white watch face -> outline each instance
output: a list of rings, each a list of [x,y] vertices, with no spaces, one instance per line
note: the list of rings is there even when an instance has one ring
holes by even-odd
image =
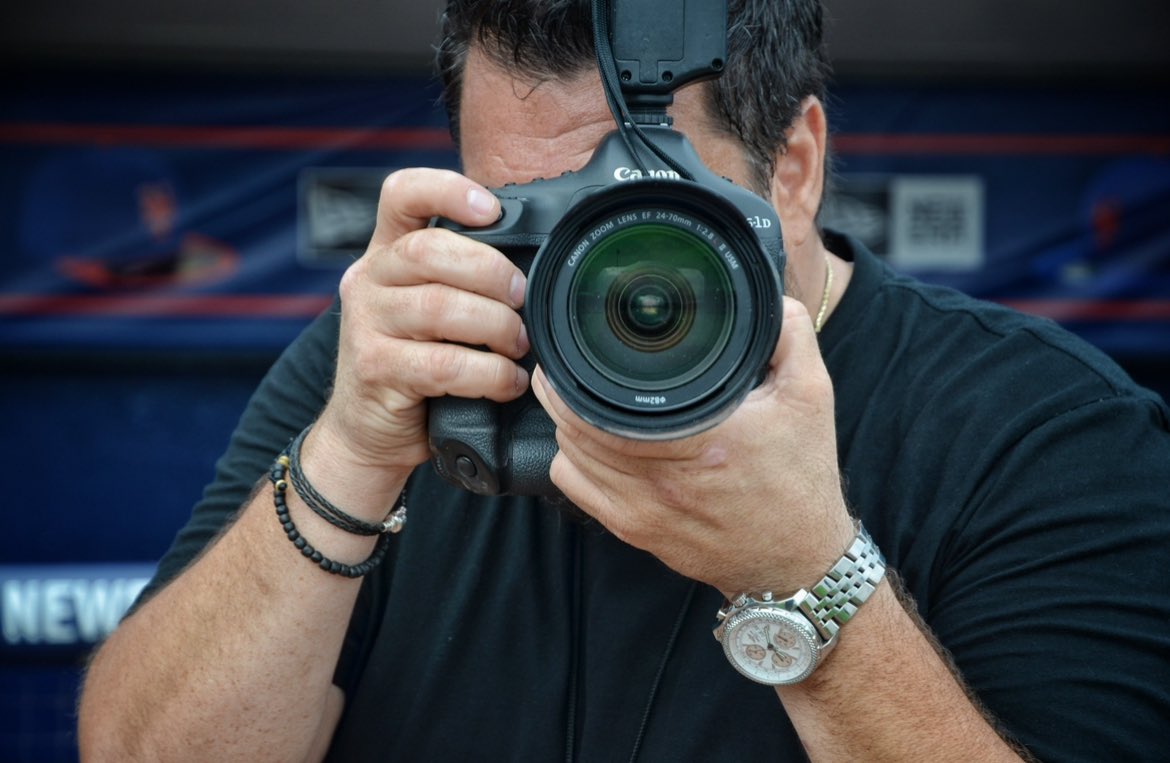
[[[795,684],[807,677],[816,666],[819,653],[819,642],[810,624],[799,615],[776,609],[750,609],[731,616],[727,622],[723,639],[724,650],[730,662],[743,674],[754,681],[770,685]]]

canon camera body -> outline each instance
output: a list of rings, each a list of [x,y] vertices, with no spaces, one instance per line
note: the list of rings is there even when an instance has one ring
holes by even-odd
[[[552,387],[575,413],[591,425],[626,438],[649,440],[683,438],[713,426],[728,416],[764,376],[780,332],[785,257],[778,218],[768,202],[708,169],[683,134],[669,128],[664,106],[672,89],[697,76],[716,76],[722,65],[726,8],[705,0],[676,0],[688,33],[684,47],[698,62],[689,73],[643,62],[621,59],[620,39],[642,56],[647,41],[636,34],[612,37],[623,83],[646,81],[640,94],[660,109],[658,115],[639,114],[639,121],[658,123],[633,128],[627,121],[603,140],[585,167],[558,177],[493,189],[503,209],[500,218],[488,227],[468,228],[440,218],[433,223],[496,247],[527,274],[528,284],[523,316],[533,350],[521,363],[530,371],[538,362]],[[548,471],[557,449],[553,424],[530,391],[511,403],[443,397],[429,401],[429,440],[435,467],[443,477],[478,494],[554,495]],[[723,27],[697,14],[721,11]],[[648,3],[629,2],[631,11],[655,11]],[[651,28],[649,20],[634,20],[628,28]]]

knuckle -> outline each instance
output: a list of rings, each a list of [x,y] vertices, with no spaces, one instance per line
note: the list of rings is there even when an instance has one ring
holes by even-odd
[[[496,250],[491,250],[492,256],[485,258],[485,268],[484,277],[490,279],[492,283],[498,284],[504,294],[510,285],[513,275],[519,268],[504,254]]]
[[[353,302],[357,298],[361,288],[365,281],[365,258],[359,258],[344,271],[339,282],[339,295],[343,302]]]
[[[446,388],[461,377],[465,369],[464,355],[451,345],[440,344],[431,346],[423,354],[426,375],[437,387]]]
[[[424,265],[431,256],[431,237],[425,235],[428,231],[420,230],[406,233],[398,240],[395,250],[397,257],[406,264],[412,266]]]
[[[374,386],[382,376],[383,360],[381,353],[374,352],[367,343],[359,343],[348,356],[346,376],[351,379],[361,388],[366,388]]]
[[[391,199],[401,194],[404,186],[408,180],[408,170],[400,169],[391,173],[385,177],[382,183],[380,192],[381,200],[384,201]]]
[[[650,478],[651,489],[656,501],[668,509],[675,511],[683,510],[690,506],[692,498],[692,491],[687,488],[683,481],[671,475],[658,474]]]
[[[414,308],[420,316],[430,323],[434,323],[447,317],[452,312],[454,298],[449,290],[433,285],[426,285],[415,290],[416,296]]]

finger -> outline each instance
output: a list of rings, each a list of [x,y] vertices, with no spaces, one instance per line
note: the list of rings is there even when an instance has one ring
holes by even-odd
[[[827,378],[814,325],[805,306],[798,300],[785,296],[783,300],[783,316],[781,333],[774,353],[770,361],[770,369],[777,384],[799,383],[817,380],[823,375]]]
[[[382,182],[375,228],[370,246],[387,246],[407,232],[426,227],[432,217],[442,216],[465,225],[486,225],[499,218],[499,202],[486,188],[453,171],[422,168],[414,168],[395,171]]]
[[[372,311],[381,325],[380,329],[388,335],[421,341],[446,341],[478,346],[487,346],[497,353],[518,360],[530,350],[527,336],[520,314],[496,300],[440,284],[433,283],[404,288],[381,290],[372,295],[375,305]]]
[[[552,482],[574,505],[607,527],[617,523],[614,499],[603,491],[593,479],[588,476],[563,452],[558,452],[551,465],[549,475]]]
[[[520,307],[524,301],[525,274],[502,253],[490,246],[446,229],[426,229],[405,234],[388,249],[370,252],[361,262],[374,282],[385,285],[415,285],[429,283],[442,283],[467,291],[490,297],[514,308]]]
[[[542,369],[538,365],[533,376],[532,387],[534,393],[557,428],[558,437],[572,442],[573,449],[623,474],[634,474],[630,469],[635,459],[644,460],[663,457],[669,460],[674,458],[673,450],[669,443],[633,440],[606,432],[586,422],[566,404],[551,385]]]
[[[783,296],[783,309],[782,332],[779,342],[781,349],[780,355],[789,356],[796,352],[819,356],[819,350],[817,337],[813,321],[806,307],[801,301],[789,296]]]
[[[549,383],[541,367],[537,366],[534,371],[532,382],[532,387],[534,394],[559,431],[563,431],[571,437],[576,436],[579,429],[584,423],[567,406]]]
[[[392,380],[394,387],[412,390],[418,400],[448,395],[474,399],[485,398],[498,402],[507,402],[520,396],[527,389],[529,380],[527,372],[508,358],[497,354],[446,342],[421,342],[406,340],[387,340],[386,351],[381,353],[372,372],[387,380]]]

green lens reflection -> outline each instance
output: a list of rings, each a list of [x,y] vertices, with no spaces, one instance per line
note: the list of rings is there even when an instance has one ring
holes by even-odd
[[[734,295],[723,258],[700,237],[670,224],[635,224],[617,230],[593,245],[579,266],[570,290],[570,322],[575,342],[593,367],[611,380],[637,390],[663,390],[682,385],[700,375],[717,360],[731,335],[734,313]]]

